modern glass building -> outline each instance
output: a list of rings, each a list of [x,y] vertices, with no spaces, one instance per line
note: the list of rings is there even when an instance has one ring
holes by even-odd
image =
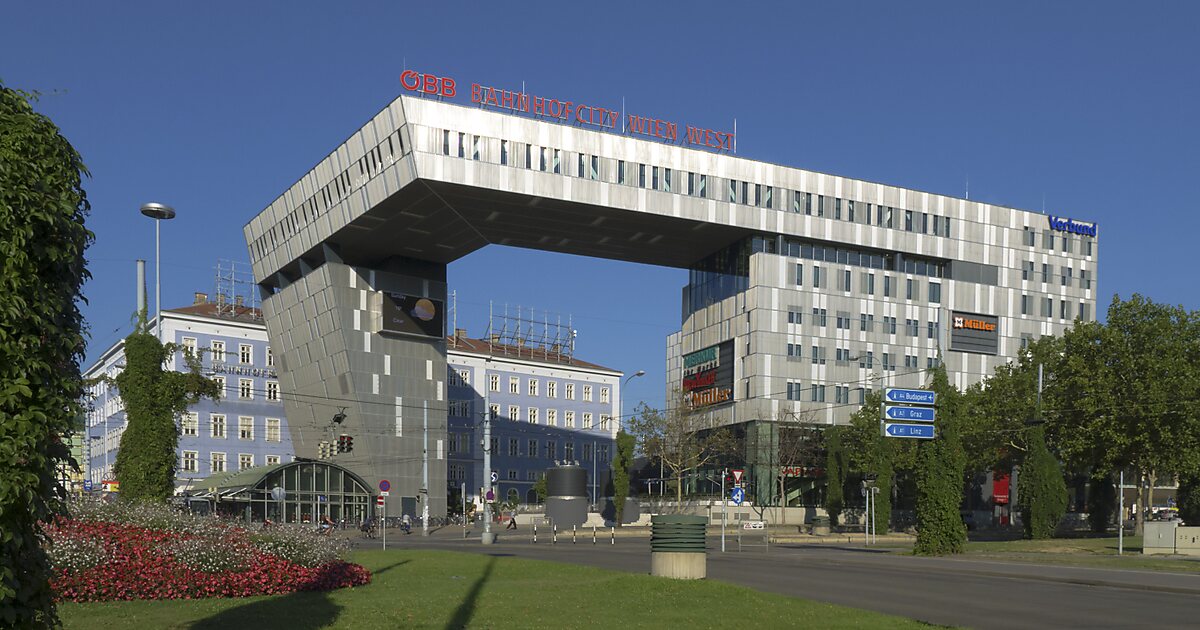
[[[260,466],[232,472],[218,473],[196,481],[195,488],[186,494],[194,510],[199,499],[219,515],[232,518],[243,518],[249,522],[262,522],[265,518],[276,523],[319,523],[324,515],[339,523],[358,524],[374,513],[374,492],[363,479],[348,469],[328,461],[299,460],[270,466]]]

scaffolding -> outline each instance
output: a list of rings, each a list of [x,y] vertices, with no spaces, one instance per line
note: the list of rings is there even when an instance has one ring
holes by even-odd
[[[215,288],[213,299],[218,317],[232,319],[241,317],[256,320],[262,320],[259,295],[248,263],[239,264],[229,259],[218,259],[216,267]]]
[[[573,326],[573,318],[568,314],[564,325],[562,315],[542,311],[540,319],[536,309],[504,305],[502,314],[497,313],[494,303],[489,303],[489,316],[487,332],[484,340],[488,345],[489,353],[494,355],[521,356],[570,363],[573,358],[577,333]]]

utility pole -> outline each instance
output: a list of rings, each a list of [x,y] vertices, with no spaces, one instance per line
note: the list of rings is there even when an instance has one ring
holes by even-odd
[[[1122,467],[1120,472],[1118,488],[1119,500],[1119,511],[1117,520],[1118,530],[1118,555],[1123,555],[1123,532],[1124,510],[1124,471]]]
[[[428,423],[428,400],[423,401],[423,473],[421,493],[422,507],[422,532],[423,536],[429,536],[429,509],[428,505],[429,497],[428,489],[429,483],[429,457],[428,448],[429,444]]]
[[[725,529],[727,518],[727,512],[728,502],[725,496],[725,480],[728,473],[728,468],[722,468],[721,485],[722,514],[721,535],[721,551],[724,553],[726,549],[725,536]]]
[[[490,385],[490,376],[485,364],[484,374],[486,381],[483,385],[484,389],[484,414],[483,451],[483,481],[487,490],[482,498],[484,505],[484,530],[481,536],[481,543],[485,545],[494,544],[495,536],[491,529],[491,504],[487,497],[487,493],[491,490],[491,414],[489,399]]]

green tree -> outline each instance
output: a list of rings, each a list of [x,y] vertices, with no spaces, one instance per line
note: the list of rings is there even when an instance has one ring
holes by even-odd
[[[629,431],[635,438],[642,453],[653,459],[657,459],[670,471],[675,483],[677,505],[682,505],[682,479],[685,474],[694,471],[735,452],[736,442],[728,429],[723,427],[713,428],[702,410],[692,408],[684,396],[678,395],[666,411],[651,408],[643,402],[636,408],[634,416],[627,423]]]
[[[63,463],[78,469],[63,441],[76,417],[81,416],[83,389],[79,366],[86,345],[79,305],[82,284],[88,277],[83,253],[94,237],[84,224],[90,208],[81,183],[87,172],[80,156],[48,118],[34,111],[28,95],[0,84],[0,386],[0,627],[44,627],[58,624],[52,593],[48,585],[49,565],[43,548],[45,523],[64,509],[65,492],[55,472]]]
[[[1200,525],[1200,471],[1195,471],[1180,476],[1177,497],[1177,506],[1179,510],[1179,515],[1186,525],[1193,526]]]
[[[832,525],[836,526],[845,504],[844,486],[848,467],[847,457],[842,444],[841,431],[839,427],[832,427],[826,431],[826,483],[825,506]]]
[[[1018,503],[1026,539],[1044,539],[1053,537],[1058,524],[1066,512],[1068,494],[1061,467],[1046,445],[1043,426],[1030,428],[1028,441],[1029,447],[1018,477]]]
[[[533,487],[539,502],[540,503],[544,503],[548,494],[547,477],[543,474],[535,483]]]
[[[1092,531],[1096,533],[1106,533],[1111,522],[1118,505],[1116,488],[1111,473],[1095,473],[1091,475],[1088,499],[1088,520]]]
[[[1139,508],[1149,507],[1154,498],[1144,489],[1150,479],[1176,471],[1200,470],[1200,418],[1196,401],[1200,399],[1200,314],[1175,306],[1158,304],[1136,293],[1126,302],[1115,296],[1108,310],[1107,323],[1080,322],[1063,336],[1063,360],[1055,371],[1052,403],[1046,411],[1048,441],[1058,449],[1070,467],[1078,470],[1093,464],[1101,470],[1133,469],[1139,475]],[[1143,509],[1137,511],[1137,529],[1141,533]]]
[[[190,353],[182,354],[190,369],[186,372],[164,371],[164,363],[179,348],[173,344],[165,345],[146,331],[144,313],[139,315],[139,328],[124,341],[125,369],[114,379],[126,412],[128,423],[122,438],[114,469],[117,479],[120,483],[122,498],[127,500],[164,501],[173,494],[177,459],[178,431],[175,419],[202,397],[217,399],[219,394],[218,383],[202,376],[198,359]]]
[[[616,517],[615,522],[619,527],[623,520],[625,504],[629,493],[630,479],[630,470],[633,464],[634,452],[636,444],[636,438],[622,429],[617,433],[615,458],[613,464],[613,499]]]
[[[875,522],[876,530],[885,533],[890,529],[893,492],[897,471],[912,471],[915,463],[915,445],[908,441],[882,436],[880,421],[882,415],[883,397],[882,392],[873,392],[865,398],[863,406],[851,417],[850,424],[841,430],[840,438],[848,459],[849,467],[867,477],[874,477],[874,484],[880,489],[874,496]]]
[[[966,540],[966,527],[960,516],[966,466],[966,455],[962,445],[961,426],[963,414],[963,399],[959,391],[949,384],[944,364],[933,371],[930,388],[937,394],[937,437],[918,445],[916,478],[918,491],[917,502],[918,535],[914,547],[914,553],[922,555],[940,555],[962,553]]]

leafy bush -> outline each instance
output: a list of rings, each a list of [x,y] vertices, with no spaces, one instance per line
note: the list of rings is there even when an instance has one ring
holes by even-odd
[[[1037,427],[1030,430],[1029,448],[1018,478],[1018,497],[1025,537],[1031,539],[1045,539],[1053,537],[1059,523],[1065,515],[1068,501],[1068,494],[1061,467],[1046,446],[1044,428]]]

